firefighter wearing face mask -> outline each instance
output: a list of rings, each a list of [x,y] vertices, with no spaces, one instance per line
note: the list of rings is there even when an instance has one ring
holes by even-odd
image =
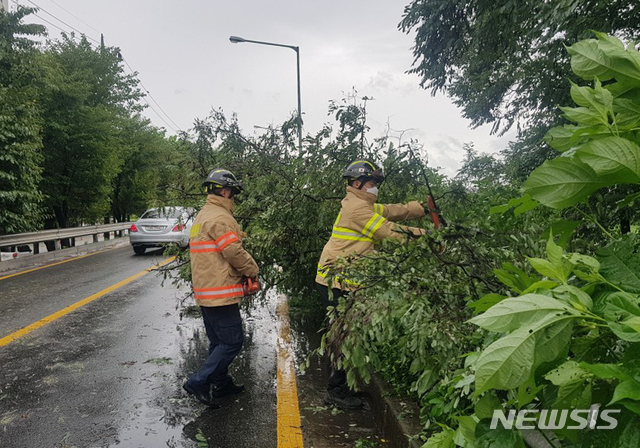
[[[347,181],[347,193],[342,202],[342,206],[333,226],[331,237],[324,247],[318,265],[316,279],[317,286],[324,305],[335,305],[339,297],[344,295],[350,290],[357,289],[358,285],[336,272],[331,272],[333,262],[339,257],[346,257],[352,255],[363,255],[373,250],[375,243],[386,238],[392,238],[402,241],[406,240],[408,233],[417,236],[426,233],[423,229],[401,226],[394,222],[419,218],[425,216],[425,210],[422,204],[416,201],[405,204],[376,204],[378,188],[384,180],[383,170],[370,161],[360,160],[350,163],[342,174]],[[362,406],[362,400],[352,395],[346,385],[346,375],[344,371],[334,371],[329,380],[325,402],[346,409],[354,409]],[[333,283],[329,286],[328,279],[333,274]],[[329,298],[329,288],[332,288],[332,299]]]

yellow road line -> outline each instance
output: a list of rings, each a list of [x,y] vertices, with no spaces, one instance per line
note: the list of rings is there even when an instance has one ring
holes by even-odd
[[[22,271],[12,274],[0,277],[0,280],[2,280],[24,274],[42,269],[47,268],[65,263],[94,255],[105,252],[107,252],[103,250],[87,254],[86,254],[69,259],[53,263],[30,269]],[[110,250],[115,249],[115,247],[108,249]]]
[[[286,296],[281,295],[278,302],[277,310],[279,330],[277,346],[277,448],[303,448],[303,442],[297,388],[295,368],[291,343],[291,334],[289,320],[289,310]]]
[[[105,289],[71,305],[66,307],[59,311],[4,337],[0,341],[0,347],[8,344],[59,318],[64,316],[75,310],[129,283],[164,265],[169,263],[175,259],[175,257],[170,257],[157,265],[140,272]]]

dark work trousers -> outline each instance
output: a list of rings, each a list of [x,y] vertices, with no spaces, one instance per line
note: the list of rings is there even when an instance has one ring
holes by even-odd
[[[339,298],[346,295],[348,292],[337,288],[332,288],[333,297],[329,299],[329,291],[327,286],[316,283],[317,289],[320,295],[322,304],[325,309],[329,306],[337,306]],[[331,373],[328,382],[327,390],[339,387],[346,387],[347,380],[346,379],[346,372],[343,370],[335,370],[331,367]]]
[[[209,355],[201,369],[190,377],[188,381],[189,385],[195,389],[207,391],[212,383],[215,387],[221,387],[233,381],[228,372],[228,367],[240,351],[244,340],[242,321],[238,304],[215,307],[201,307],[206,333],[210,342],[209,349]]]

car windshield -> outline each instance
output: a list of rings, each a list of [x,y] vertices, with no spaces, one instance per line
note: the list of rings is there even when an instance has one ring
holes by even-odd
[[[161,209],[151,209],[145,212],[141,217],[141,219],[168,219],[166,218],[175,219],[180,218],[184,212],[180,209],[172,208],[163,208]]]

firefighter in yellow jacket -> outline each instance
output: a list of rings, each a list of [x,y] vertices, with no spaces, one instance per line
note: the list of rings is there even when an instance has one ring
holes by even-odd
[[[244,295],[243,281],[247,278],[257,279],[259,269],[253,258],[242,246],[242,239],[245,235],[241,230],[233,215],[234,205],[234,196],[243,190],[242,185],[231,172],[223,169],[214,169],[203,183],[208,194],[206,203],[197,216],[191,228],[190,251],[194,296],[197,303],[201,308],[207,336],[210,342],[209,355],[201,369],[195,373],[184,383],[183,388],[201,402],[209,406],[218,407],[215,398],[242,392],[245,386],[235,384],[228,372],[228,367],[240,351],[244,340],[244,335],[239,307],[239,303]]]
[[[357,289],[357,285],[338,272],[331,272],[333,262],[339,257],[365,254],[373,250],[376,243],[386,238],[405,240],[408,234],[418,236],[424,233],[424,229],[401,226],[394,222],[424,217],[425,213],[423,205],[416,201],[405,204],[376,204],[378,188],[384,180],[383,171],[371,161],[361,160],[350,163],[343,173],[343,177],[348,181],[347,193],[342,202],[342,206],[333,227],[331,237],[324,247],[318,265],[316,280],[318,290],[324,305],[336,305],[338,298],[344,295],[350,290]],[[354,409],[362,406],[362,400],[352,395],[346,384],[346,375],[344,371],[338,370],[331,373],[325,399],[326,403],[345,409]],[[332,285],[327,284],[330,277],[334,278]],[[332,298],[330,301],[329,288],[332,287]]]

